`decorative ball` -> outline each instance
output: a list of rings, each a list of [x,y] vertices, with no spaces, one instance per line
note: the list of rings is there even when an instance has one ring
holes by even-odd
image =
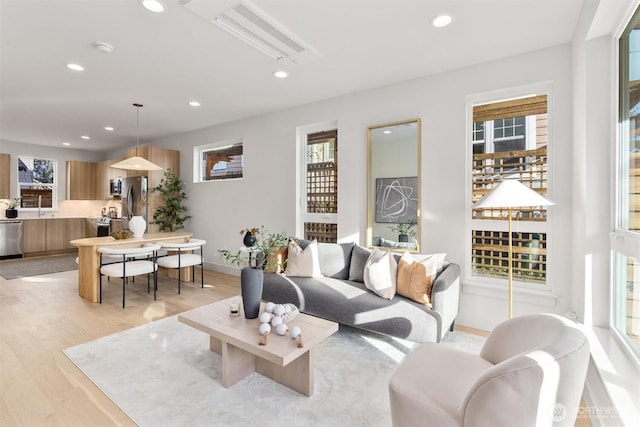
[[[281,336],[284,336],[288,330],[288,328],[286,324],[282,323],[276,326],[276,333]]]
[[[290,334],[292,339],[296,339],[302,333],[301,329],[297,326],[295,326],[291,328]]]
[[[284,306],[285,312],[284,310],[284,314],[288,314],[291,313],[292,309],[291,305],[288,304]]]
[[[274,309],[275,305],[273,302],[267,302],[265,305],[265,311],[268,313],[272,313]]]
[[[262,323],[269,323],[271,320],[272,316],[271,314],[267,312],[262,312],[259,317],[259,321]]]
[[[274,316],[271,320],[271,325],[274,327],[276,327],[284,323],[282,317],[280,316]]]
[[[259,328],[259,331],[260,335],[266,336],[267,335],[271,332],[271,326],[267,323],[262,323]]]
[[[280,316],[282,316],[285,312],[285,306],[281,304],[277,304],[274,309],[273,311],[275,315]]]

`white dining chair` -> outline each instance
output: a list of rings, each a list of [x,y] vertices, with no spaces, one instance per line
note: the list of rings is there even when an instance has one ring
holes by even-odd
[[[147,274],[147,284],[148,292],[150,292],[150,274],[153,274],[154,280],[154,300],[156,299],[157,291],[157,270],[156,257],[157,251],[161,248],[156,244],[141,247],[125,248],[103,247],[97,248],[100,255],[100,291],[99,300],[102,304],[102,276],[122,278],[122,305],[125,309],[125,298],[126,278],[144,274]],[[112,262],[113,257],[120,257],[120,262]],[[103,258],[107,258],[109,256],[111,262],[103,262]],[[145,257],[141,260],[139,257]]]
[[[157,265],[169,269],[178,269],[178,294],[181,294],[181,278],[180,269],[186,267],[192,267],[191,281],[195,282],[195,266],[200,264],[201,270],[201,287],[204,288],[203,261],[203,246],[207,243],[204,239],[191,239],[187,243],[166,242],[158,242],[158,245],[169,252],[176,252],[176,254],[170,254],[157,258]],[[199,254],[193,253],[199,249]]]

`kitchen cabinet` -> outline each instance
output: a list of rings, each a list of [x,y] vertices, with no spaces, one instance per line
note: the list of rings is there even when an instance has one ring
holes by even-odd
[[[68,245],[67,234],[67,219],[45,219],[46,225],[45,232],[46,234],[45,251],[56,251],[66,249]]]
[[[84,218],[67,218],[66,221],[66,228],[65,249],[71,249],[76,248],[68,242],[72,240],[83,238],[87,236],[86,231],[86,224],[88,220]]]
[[[163,168],[161,171],[126,171],[128,176],[137,176],[146,175],[148,178],[148,195],[147,199],[148,219],[148,233],[158,232],[159,228],[157,224],[151,224],[154,212],[162,202],[161,195],[150,190],[155,187],[158,186],[166,170],[170,169],[173,174],[179,176],[180,174],[180,152],[176,150],[172,150],[158,147],[139,147],[137,155],[146,159]],[[126,152],[127,157],[136,156],[136,149],[131,149]]]
[[[0,199],[6,199],[10,198],[10,169],[11,155],[7,154],[0,153]]]
[[[42,252],[46,250],[46,220],[35,220],[23,220],[23,251],[25,254],[37,252]]]
[[[97,200],[96,189],[96,172],[97,168],[96,163],[71,160],[72,161],[67,161],[67,200]]]
[[[126,177],[127,170],[111,168],[111,165],[124,159],[120,158],[118,159],[112,159],[103,161],[96,163],[96,185],[95,194],[97,199],[102,200],[111,199],[112,197],[110,192],[109,183],[110,179],[115,179],[119,177]]]
[[[87,224],[88,220],[84,218],[50,218],[46,219],[25,219],[23,222],[23,253],[28,254],[43,253],[50,252],[55,253],[75,249],[75,247],[69,243],[72,240],[88,237],[87,233],[88,231]],[[96,236],[94,234],[89,237]]]

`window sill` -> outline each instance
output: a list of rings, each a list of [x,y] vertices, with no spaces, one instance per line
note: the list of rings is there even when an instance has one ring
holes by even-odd
[[[584,409],[591,420],[593,426],[625,426],[637,425],[637,421],[640,417],[640,365],[620,342],[613,332],[607,328],[595,327],[585,327],[584,329],[589,339],[591,350],[591,358],[587,375],[585,398],[587,405]]]
[[[521,287],[514,284],[513,293],[514,301],[523,302],[530,304],[546,307],[555,307],[557,304],[557,296],[547,289],[541,290]],[[499,299],[507,299],[507,286],[501,284],[476,282],[470,283],[462,283],[462,293],[472,294]]]

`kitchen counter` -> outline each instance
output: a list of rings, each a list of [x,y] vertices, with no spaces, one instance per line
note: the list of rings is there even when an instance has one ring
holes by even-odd
[[[78,248],[79,261],[78,266],[78,291],[80,296],[92,302],[99,302],[99,278],[100,260],[97,248],[107,246],[132,247],[139,247],[146,243],[161,242],[187,242],[193,233],[183,232],[158,232],[146,234],[139,238],[120,239],[116,239],[112,237],[95,237],[72,240],[70,244]]]

